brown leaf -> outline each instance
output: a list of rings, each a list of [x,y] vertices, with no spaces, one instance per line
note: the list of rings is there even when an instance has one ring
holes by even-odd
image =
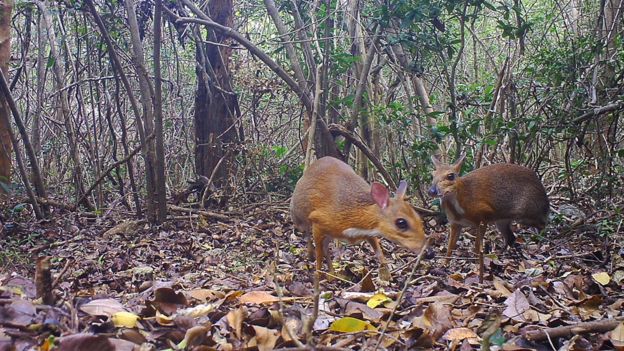
[[[124,306],[118,301],[114,299],[97,299],[89,302],[80,306],[80,310],[90,315],[95,316],[107,316],[109,317],[118,312],[124,312],[125,310]]]
[[[493,286],[494,284],[495,289],[500,295],[504,297],[508,297],[512,294],[506,286],[504,281],[498,277],[494,277]]]
[[[207,289],[196,289],[186,292],[187,295],[195,299],[205,302],[214,301],[225,297],[225,293],[219,291]]]
[[[280,335],[278,331],[260,326],[252,325],[256,335],[250,342],[250,346],[257,346],[258,351],[266,351],[273,350]],[[256,344],[254,345],[252,343],[252,342]]]
[[[155,309],[167,315],[173,315],[177,311],[180,306],[187,306],[188,302],[186,298],[182,292],[175,292],[175,290],[169,287],[160,287],[154,290],[154,299],[148,303]]]
[[[245,308],[241,306],[237,309],[229,312],[226,316],[226,318],[231,329],[234,330],[235,335],[239,340],[242,335],[242,324],[245,318],[247,313]]]
[[[69,336],[63,337],[59,339],[59,346],[54,350],[63,351],[80,351],[87,350],[110,351],[115,351],[115,346],[110,341],[107,336],[103,335],[81,334],[75,334]]]
[[[468,328],[462,327],[458,328],[449,329],[443,336],[443,338],[450,341],[460,341],[466,339],[472,338],[476,338],[478,337],[476,333],[472,330]]]
[[[365,304],[352,301],[344,300],[342,301],[346,301],[345,308],[345,314],[349,316],[357,315],[361,314],[363,318],[367,320],[372,321],[376,323],[380,322],[381,318],[383,317],[383,313],[375,309],[369,307]]]
[[[272,295],[267,291],[251,291],[239,297],[239,303],[258,304],[269,304],[274,303],[280,300],[279,298]],[[291,297],[284,297],[281,301],[291,301],[295,299]]]
[[[372,274],[368,274],[368,270],[364,269],[364,278],[360,283],[360,291],[363,292],[372,292],[376,291],[376,287],[372,278]]]
[[[524,321],[523,313],[529,309],[530,307],[528,300],[524,294],[519,290],[521,289],[516,289],[505,301],[505,305],[507,306],[503,312],[503,315],[517,321]]]
[[[433,340],[437,340],[441,336],[449,329],[453,327],[450,311],[450,307],[446,304],[437,302],[429,305],[422,316],[414,319],[411,324],[428,332],[426,334],[430,335]]]
[[[609,333],[609,337],[611,342],[616,350],[620,351],[624,350],[624,322],[621,322],[615,329],[610,332]]]
[[[132,351],[137,347],[138,349],[138,345],[130,341],[126,340],[110,338],[109,341],[114,347],[114,351]]]
[[[191,346],[199,345],[205,342],[207,338],[207,335],[209,331],[206,327],[202,326],[196,326],[187,330],[184,337],[183,341],[181,343],[183,346],[183,348],[188,348]],[[182,346],[179,345],[180,349]]]
[[[292,334],[292,338],[297,338],[303,327],[303,321],[298,318],[289,318],[287,317],[285,322],[282,325],[281,337],[287,342],[292,340],[291,336],[287,329],[289,329]]]
[[[169,287],[159,287],[154,292],[154,302],[166,303],[173,304],[183,305],[187,305],[188,303],[186,298],[182,292],[175,292],[175,290]]]

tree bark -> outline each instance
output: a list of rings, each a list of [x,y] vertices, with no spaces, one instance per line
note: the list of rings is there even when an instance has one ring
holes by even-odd
[[[0,97],[0,183],[10,184],[12,172],[12,157],[13,153],[10,130],[11,126],[9,121],[9,111],[6,100]],[[13,6],[13,0],[0,1],[0,68],[6,77],[8,74],[8,66],[10,58],[10,33],[11,17]],[[8,187],[0,186],[0,199]]]
[[[154,126],[156,159],[154,164],[156,176],[156,185],[157,191],[156,195],[157,217],[161,222],[165,219],[167,214],[165,158],[164,147],[162,97],[161,57],[162,23],[162,0],[155,0],[154,30],[154,51],[153,55],[154,65],[155,86],[154,107]]]
[[[249,50],[250,52],[263,62],[295,92],[300,99],[306,110],[308,117],[313,109],[313,103],[308,92],[301,90],[297,82],[282,67],[256,46],[241,34],[229,27],[216,22],[199,9],[197,6],[188,0],[181,0],[198,18],[180,17],[176,19],[176,23],[199,23],[217,31],[233,39]],[[317,154],[319,157],[328,155],[341,158],[341,155],[331,137],[327,124],[324,119],[319,119],[318,124],[319,138],[323,139],[322,148],[317,148]],[[171,15],[176,16],[172,12]]]
[[[124,2],[126,9],[128,23],[130,31],[133,54],[133,59],[138,78],[140,89],[140,95],[143,112],[142,118],[143,120],[146,134],[150,135],[154,133],[154,111],[153,104],[154,90],[148,75],[145,60],[142,41],[140,36],[138,23],[135,11],[135,5],[134,1],[130,0]],[[159,181],[156,172],[156,164],[161,161],[165,160],[156,160],[155,142],[146,140],[146,150],[147,156],[145,169],[146,173],[147,203],[147,218],[150,223],[161,223],[165,218],[160,216],[163,214],[158,209],[162,206],[166,206],[166,203],[159,204],[158,201],[162,196],[159,192],[166,192],[165,188],[159,188],[157,185]],[[166,208],[162,212],[166,214]]]
[[[200,65],[196,69],[198,84],[195,99],[195,136],[196,140],[195,159],[196,171],[198,175],[210,176],[214,173],[213,184],[218,187],[223,187],[233,171],[233,159],[235,155],[234,149],[239,141],[235,126],[236,119],[239,111],[237,97],[232,88],[229,67],[231,49],[227,47],[228,36],[220,32],[211,30],[208,34],[209,43],[196,42],[196,58]],[[223,26],[231,27],[232,21],[232,0],[211,0],[208,5],[210,13],[215,22]],[[226,44],[224,45],[215,45],[211,43]],[[222,158],[221,164],[217,166]]]

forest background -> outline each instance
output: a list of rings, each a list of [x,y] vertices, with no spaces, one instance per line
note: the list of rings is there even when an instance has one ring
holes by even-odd
[[[5,239],[28,223],[46,218],[70,233],[93,223],[104,228],[123,222],[161,224],[183,213],[202,224],[275,206],[286,224],[288,200],[307,159],[329,155],[346,160],[368,181],[379,180],[394,189],[401,178],[409,181],[412,200],[428,222],[437,211],[437,203],[426,195],[432,167],[430,156],[437,153],[451,161],[466,153],[465,171],[493,163],[512,162],[534,169],[543,181],[553,205],[552,225],[591,223],[587,230],[601,238],[620,235],[624,174],[624,133],[619,119],[624,108],[623,0],[364,0],[166,1],[37,0],[33,1],[0,1],[0,63],[3,72],[0,87],[6,100],[0,107],[0,190],[4,193],[1,217]],[[6,251],[0,257],[3,266],[35,269],[18,253]],[[7,241],[5,247],[20,247]]]
[[[440,153],[452,160],[462,153],[469,155],[467,170],[495,162],[521,163],[533,169],[566,200],[592,205],[613,195],[622,184],[622,135],[619,120],[622,103],[622,39],[621,3],[614,1],[561,3],[557,1],[480,1],[394,2],[337,1],[240,3],[213,1],[203,9],[188,1],[166,2],[155,17],[153,2],[16,2],[14,12],[5,1],[4,55],[5,77],[21,121],[15,125],[6,105],[2,120],[11,122],[15,140],[12,144],[5,122],[2,132],[2,189],[16,193],[56,198],[67,205],[101,212],[117,203],[140,217],[145,213],[151,222],[163,221],[167,199],[179,194],[189,180],[199,180],[198,187],[210,189],[202,198],[220,207],[235,199],[250,202],[276,195],[285,198],[302,172],[302,158],[313,149],[318,157],[329,155],[351,160],[359,173],[369,180],[381,179],[392,187],[403,177],[411,183],[417,202],[424,206],[431,202],[422,192],[430,178],[430,155]],[[13,144],[25,169],[13,178]],[[25,175],[34,186],[22,186]]]

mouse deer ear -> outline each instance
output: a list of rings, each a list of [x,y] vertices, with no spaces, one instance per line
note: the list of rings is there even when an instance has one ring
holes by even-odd
[[[454,163],[452,167],[454,168],[456,172],[455,173],[459,174],[461,170],[463,164],[465,160],[466,156],[465,154],[461,154],[461,155],[458,160]]]
[[[371,195],[376,204],[382,209],[384,209],[388,206],[389,200],[389,192],[387,188],[383,185],[379,183],[375,182],[371,184]]]
[[[406,193],[408,184],[407,183],[405,180],[401,180],[397,189],[396,194],[396,198],[399,199],[403,199]]]
[[[434,167],[438,168],[442,163],[435,155],[431,155],[431,159],[433,164],[434,164]]]

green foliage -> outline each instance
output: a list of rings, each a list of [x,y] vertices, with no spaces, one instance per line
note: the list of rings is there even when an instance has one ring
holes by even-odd
[[[498,328],[494,334],[490,337],[490,341],[493,345],[502,346],[506,341],[506,339],[503,332],[501,328]]]
[[[0,250],[0,267],[7,267],[13,265],[23,264],[26,265],[31,263],[31,258],[29,253],[23,251],[22,247],[31,247],[37,244],[40,245],[42,240],[46,240],[37,232],[30,232],[24,236],[19,234],[16,236],[5,236],[0,243],[2,250]]]
[[[351,69],[354,64],[361,61],[361,56],[357,56],[346,52],[335,52],[331,55],[333,75],[337,76],[341,75],[345,73],[350,69]]]

